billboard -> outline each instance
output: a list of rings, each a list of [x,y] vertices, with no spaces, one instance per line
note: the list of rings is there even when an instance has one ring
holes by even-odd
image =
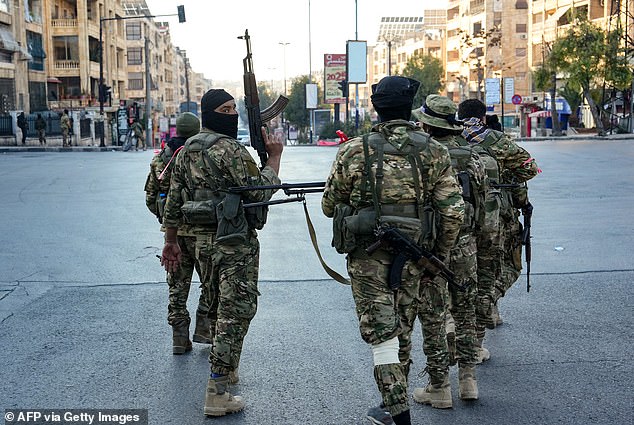
[[[338,83],[346,79],[346,54],[324,54],[324,102],[328,104],[334,104],[336,103],[345,104],[345,97],[343,97]]]
[[[306,109],[316,109],[318,105],[318,88],[317,84],[312,83],[308,83],[305,85],[306,95]]]
[[[367,77],[367,41],[348,40],[346,45],[347,59],[347,78],[348,83],[366,83]]]

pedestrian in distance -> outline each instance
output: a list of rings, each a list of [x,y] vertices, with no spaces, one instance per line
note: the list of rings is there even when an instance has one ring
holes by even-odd
[[[20,113],[17,117],[17,126],[20,128],[22,137],[21,141],[22,145],[25,145],[27,135],[28,125],[24,112],[20,112]]]
[[[140,146],[144,152],[146,149],[144,134],[144,130],[143,127],[139,121],[135,118],[130,130],[136,139],[135,149],[137,152]]]
[[[477,213],[483,208],[486,189],[486,179],[485,166],[480,157],[461,135],[463,124],[456,119],[457,105],[445,96],[429,95],[420,110],[416,114],[424,130],[435,140],[447,147],[451,158],[452,166],[457,175],[465,206],[465,213],[456,244],[451,250],[446,264],[453,273],[455,285],[449,285],[449,304],[445,329],[450,357],[450,365],[458,363],[459,375],[459,397],[463,400],[475,400],[479,397],[475,368],[477,357],[476,314],[475,310],[477,290],[477,237],[476,230],[481,227],[481,215]],[[415,401],[437,408],[452,408],[451,386],[447,375],[444,383],[439,387],[430,384],[423,388],[415,388],[413,395]],[[421,303],[419,315],[421,323],[425,323],[426,305]],[[427,357],[433,359],[433,354],[426,352]]]
[[[71,126],[70,118],[68,114],[68,110],[64,109],[60,119],[60,127],[61,127],[63,147],[69,146],[68,147],[72,146],[72,141],[69,135],[70,130]]]
[[[182,222],[178,225],[177,240],[178,244],[181,249],[181,261],[176,271],[167,273],[167,281],[169,290],[167,323],[172,327],[172,348],[173,354],[184,354],[192,349],[192,342],[189,337],[189,327],[191,320],[187,307],[187,302],[194,270],[195,269],[201,282],[201,289],[196,316],[195,330],[192,338],[194,342],[211,344],[211,331],[209,283],[207,279],[211,276],[202,274],[200,265],[195,255],[196,235],[192,230],[192,226]],[[164,208],[170,186],[171,172],[174,166],[176,156],[184,145],[187,139],[199,133],[200,129],[200,121],[196,115],[186,112],[176,118],[176,135],[169,140],[166,145],[152,160],[150,164],[150,172],[147,177],[144,189],[146,193],[146,206],[157,218],[159,223],[163,223]],[[165,226],[161,225],[161,231],[165,233]]]
[[[204,415],[219,416],[243,410],[245,403],[242,397],[232,395],[227,386],[238,381],[238,369],[243,343],[251,321],[256,313],[258,297],[259,247],[257,231],[265,225],[266,207],[243,208],[243,203],[268,201],[275,191],[270,189],[236,193],[226,190],[231,187],[277,185],[281,183],[278,177],[283,144],[268,138],[264,128],[261,129],[269,159],[260,170],[248,150],[237,141],[238,115],[234,98],[223,89],[211,89],[201,98],[201,113],[202,131],[197,135],[189,138],[175,160],[163,220],[167,231],[161,261],[168,272],[176,272],[182,259],[182,250],[177,241],[178,226],[183,222],[191,224],[196,237],[196,253],[203,277],[209,275],[211,304],[217,303],[217,315],[210,353],[210,374],[205,395]]]
[[[419,262],[407,261],[404,265],[400,282],[389,281],[390,270],[400,249],[385,245],[375,245],[380,241],[374,229],[397,229],[411,245],[425,249],[441,259],[447,258],[458,234],[464,213],[464,205],[447,149],[433,140],[410,121],[412,104],[420,83],[414,79],[389,75],[373,85],[371,99],[380,121],[368,134],[349,140],[340,146],[326,183],[322,201],[322,212],[333,219],[333,243],[338,252],[347,254],[347,263],[361,336],[372,349],[375,381],[382,398],[380,406],[369,409],[366,416],[374,424],[411,424],[408,390],[412,329],[407,325],[414,322],[419,302],[427,303],[436,315],[425,323],[425,335],[443,335],[435,340],[427,339],[436,367],[430,371],[436,385],[442,384],[448,364],[447,344],[444,335],[445,305],[447,301],[447,282],[438,277],[434,278]],[[435,372],[441,368],[442,376]],[[436,221],[439,229],[433,228]]]
[[[40,113],[39,115],[38,113],[35,123],[35,128],[38,134],[40,145],[46,145],[46,122]]]
[[[496,304],[521,274],[521,227],[518,208],[526,208],[530,205],[526,182],[537,175],[539,171],[534,158],[505,133],[486,127],[486,105],[478,99],[467,99],[458,105],[458,118],[464,121],[464,129],[462,135],[481,157],[485,161],[489,185],[485,200],[483,224],[478,235],[477,257],[478,269],[478,292],[476,304],[478,348],[479,363],[490,358],[490,351],[483,346],[486,328],[493,329],[501,323]]]

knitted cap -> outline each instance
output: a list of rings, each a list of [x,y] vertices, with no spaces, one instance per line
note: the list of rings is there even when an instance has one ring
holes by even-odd
[[[197,134],[200,132],[200,121],[198,117],[194,114],[190,112],[184,112],[177,117],[176,122],[176,131],[178,136],[184,137],[188,138]]]

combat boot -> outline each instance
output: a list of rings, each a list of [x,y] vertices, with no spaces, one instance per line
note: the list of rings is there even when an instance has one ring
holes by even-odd
[[[482,340],[478,340],[476,344],[476,349],[477,359],[476,364],[480,364],[490,359],[490,353],[488,349],[484,347],[483,346],[483,342]]]
[[[459,395],[460,399],[465,400],[478,400],[478,389],[474,365],[459,365]]]
[[[201,315],[197,313],[196,318],[195,330],[193,336],[193,342],[207,344],[212,344],[212,337],[210,329],[211,325],[211,321],[206,315]]]
[[[231,413],[237,412],[245,408],[245,404],[241,396],[234,396],[226,390],[230,380],[228,376],[223,376],[216,378],[210,378],[207,385],[204,409],[204,414],[207,416],[222,416]]]
[[[183,321],[172,325],[173,333],[173,355],[179,355],[191,350],[192,348],[192,343],[189,339],[189,325],[188,321]]]
[[[448,375],[447,375],[441,384],[432,384],[431,382],[424,388],[416,388],[413,393],[413,397],[416,402],[423,404],[429,404],[434,408],[443,409],[452,408],[452,404],[451,387]]]

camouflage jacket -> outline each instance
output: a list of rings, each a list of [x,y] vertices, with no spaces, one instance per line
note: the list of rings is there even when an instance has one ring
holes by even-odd
[[[62,130],[66,130],[70,129],[70,119],[68,115],[63,113],[60,119],[60,126]]]
[[[167,196],[169,190],[171,178],[171,173],[176,157],[170,162],[174,154],[172,150],[169,146],[165,146],[152,160],[150,164],[150,171],[147,177],[144,189],[146,193],[146,206],[154,215],[158,217],[159,213],[157,209],[157,201],[160,196]],[[178,235],[191,236],[191,226],[182,222],[178,227]],[[165,231],[165,226],[161,225],[161,231]],[[163,174],[162,178],[158,178]]]
[[[454,172],[458,173],[463,171],[468,174],[470,182],[470,207],[465,206],[465,215],[462,229],[460,235],[461,236],[466,232],[472,233],[475,229],[481,226],[482,216],[479,210],[484,207],[484,202],[488,185],[487,177],[484,163],[480,160],[480,155],[468,146],[468,142],[462,137],[449,135],[449,136],[434,139],[448,148],[451,159]],[[463,149],[467,149],[467,153],[469,157],[459,161],[454,153]]]
[[[260,170],[250,153],[235,139],[215,133],[209,129],[203,128],[199,134],[190,138],[175,159],[164,215],[164,226],[169,227],[178,227],[182,217],[181,207],[188,196],[193,199],[192,195],[198,189],[209,189],[209,181],[215,182],[216,187],[226,188],[241,186],[253,186],[276,185],[282,183],[273,169],[267,166]],[[254,202],[269,201],[275,190],[244,191],[242,198],[247,202]],[[205,150],[215,166],[211,167],[207,165],[199,166],[195,164],[205,164],[202,151],[193,149],[196,144],[200,145],[211,137],[217,137],[217,141]],[[215,232],[214,228],[203,226],[192,226],[192,233],[208,233]]]
[[[386,204],[407,203],[423,203],[429,197],[437,214],[439,227],[434,250],[437,255],[446,257],[454,244],[463,220],[464,212],[464,202],[452,167],[447,149],[439,143],[429,139],[428,145],[420,152],[421,162],[427,169],[427,175],[421,176],[421,182],[414,182],[411,163],[404,157],[384,157],[382,203]],[[365,164],[362,137],[357,137],[342,144],[338,152],[327,180],[322,201],[322,210],[326,216],[332,217],[337,204],[347,204],[358,210],[368,205],[362,205],[363,196],[360,189]],[[400,119],[377,124],[371,131],[381,133],[390,144],[403,145],[411,141],[408,132],[416,131],[424,137],[430,137],[412,123]],[[424,188],[420,195],[422,199],[416,199],[416,186]],[[376,172],[376,163],[372,167]]]

